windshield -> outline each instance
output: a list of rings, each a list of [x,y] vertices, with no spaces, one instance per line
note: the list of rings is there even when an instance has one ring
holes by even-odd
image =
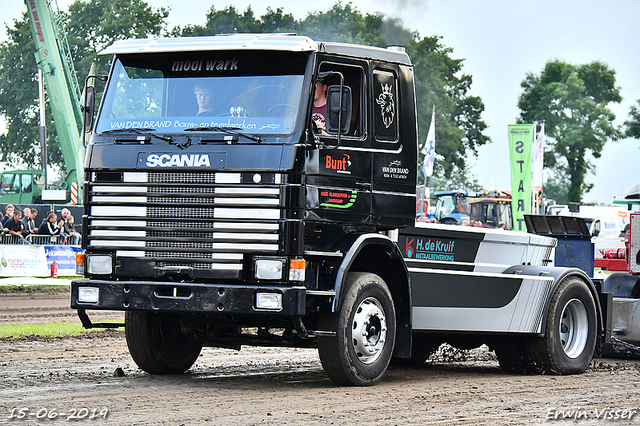
[[[453,213],[457,213],[468,214],[469,208],[469,203],[466,197],[457,195],[442,195],[437,198],[435,213],[435,219],[440,220],[448,215]]]
[[[484,202],[480,201],[471,204],[471,221],[480,220],[485,224],[494,227],[498,227],[499,224],[512,225],[511,214],[511,204],[506,202],[498,202],[492,200]]]
[[[293,133],[298,119],[302,97],[302,88],[307,57],[303,54],[279,53],[277,59],[264,53],[196,52],[188,54],[142,55],[116,58],[111,78],[106,90],[96,126],[96,133],[113,132],[129,129],[140,129],[171,134],[219,131],[223,128],[237,130],[250,134],[273,135],[287,135]]]

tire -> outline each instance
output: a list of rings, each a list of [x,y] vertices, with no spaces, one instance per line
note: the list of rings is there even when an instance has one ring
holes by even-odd
[[[126,311],[125,316],[125,331],[126,341],[131,355],[136,364],[143,370],[151,374],[181,374],[190,368],[198,357],[202,348],[202,343],[193,336],[182,333],[179,317],[173,314],[138,311]]]
[[[529,355],[532,365],[533,372],[547,374],[578,374],[584,372],[589,365],[595,351],[597,339],[597,326],[598,322],[596,307],[592,294],[586,284],[580,279],[576,277],[569,277],[559,285],[552,298],[548,311],[544,338],[533,337],[527,342]]]
[[[395,309],[390,292],[386,284],[379,276],[369,273],[349,273],[346,279],[339,310],[334,313],[322,313],[319,318],[319,329],[335,331],[337,335],[329,337],[318,337],[318,349],[321,362],[326,373],[333,382],[339,385],[351,385],[364,386],[376,384],[386,371],[393,353],[396,331]]]

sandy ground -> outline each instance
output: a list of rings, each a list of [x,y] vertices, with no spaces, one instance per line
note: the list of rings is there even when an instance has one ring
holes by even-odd
[[[593,424],[640,424],[640,361],[613,359],[596,359],[585,374],[574,376],[523,376],[502,374],[493,354],[484,348],[462,352],[442,348],[422,367],[391,366],[379,385],[362,388],[335,386],[324,374],[315,350],[245,347],[240,351],[205,348],[193,368],[182,376],[152,376],[140,371],[129,356],[122,331],[111,330],[73,338],[53,338],[0,339],[0,424],[64,424],[72,420],[92,424],[127,425],[355,425],[413,425],[436,424],[450,425]],[[58,417],[54,419],[36,419],[45,415]]]
[[[0,324],[19,323],[43,323],[57,321],[80,322],[76,312],[70,308],[70,298],[68,287],[57,291],[26,293],[19,292],[13,293],[6,293],[0,294]],[[122,312],[102,311],[87,311],[92,320],[105,321],[115,321],[120,320],[125,317]]]

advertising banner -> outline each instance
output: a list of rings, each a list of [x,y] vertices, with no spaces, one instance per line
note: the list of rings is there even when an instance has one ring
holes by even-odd
[[[515,231],[526,232],[526,227],[524,219],[524,214],[530,213],[531,209],[532,147],[534,139],[535,131],[533,124],[519,124],[508,126],[512,190],[512,211]]]
[[[75,246],[60,246],[52,245],[50,246],[44,246],[48,271],[50,271],[52,263],[55,261],[58,269],[58,276],[76,276],[75,261],[75,254],[82,252],[82,248]]]
[[[47,260],[43,246],[35,246],[24,244],[26,245],[0,245],[0,276],[7,277],[27,276],[36,277],[44,277],[49,276],[49,270],[47,264]]]

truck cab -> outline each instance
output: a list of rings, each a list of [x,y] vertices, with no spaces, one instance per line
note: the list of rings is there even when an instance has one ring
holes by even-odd
[[[38,184],[42,176],[42,172],[37,170],[15,170],[3,172],[0,177],[0,197],[3,201],[9,204],[31,204],[41,202],[41,188]]]

